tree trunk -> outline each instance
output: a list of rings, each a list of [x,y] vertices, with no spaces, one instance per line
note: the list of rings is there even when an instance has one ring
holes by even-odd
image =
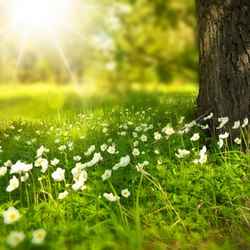
[[[200,77],[200,87],[198,99],[198,111],[200,115],[213,112],[215,118],[212,123],[214,128],[218,122],[217,117],[229,117],[230,121],[229,125],[238,120],[242,121],[250,116],[250,0],[196,0],[197,4],[199,37]]]

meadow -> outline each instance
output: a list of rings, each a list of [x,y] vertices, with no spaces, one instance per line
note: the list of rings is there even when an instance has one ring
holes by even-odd
[[[242,151],[243,136],[234,142],[229,141],[227,133],[222,132],[218,138],[208,139],[206,123],[213,117],[211,113],[194,122],[197,91],[195,85],[153,87],[129,90],[125,93],[102,91],[97,93],[84,88],[76,89],[71,86],[62,86],[38,84],[38,85],[0,86],[0,249],[10,249],[97,250],[117,250],[214,249],[250,249],[250,156]],[[246,119],[241,125],[236,122],[235,126],[244,130],[248,122]],[[227,122],[222,119],[221,128]]]

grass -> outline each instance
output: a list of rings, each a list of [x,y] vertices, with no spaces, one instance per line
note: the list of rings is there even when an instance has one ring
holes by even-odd
[[[61,160],[57,167],[50,166],[43,175],[40,167],[33,167],[28,180],[11,193],[5,191],[11,177],[9,173],[0,178],[0,213],[12,206],[16,207],[22,215],[19,221],[10,225],[5,224],[0,219],[0,249],[8,249],[6,238],[12,230],[25,232],[25,240],[16,248],[21,249],[82,249],[118,250],[213,249],[250,249],[249,223],[250,217],[250,189],[249,174],[250,158],[248,154],[241,153],[238,146],[226,146],[220,151],[215,142],[210,142],[200,128],[194,126],[189,133],[181,134],[175,133],[168,138],[154,139],[154,132],[161,132],[168,123],[177,131],[183,129],[184,124],[191,121],[195,107],[196,89],[191,86],[183,88],[163,87],[159,89],[136,89],[125,94],[92,93],[85,90],[76,91],[71,87],[39,85],[34,86],[0,86],[0,144],[2,148],[0,155],[0,166],[10,159],[14,163],[19,160],[28,163],[35,163],[37,150],[42,144],[50,150],[42,156],[49,161],[55,158]],[[72,157],[80,155],[82,164],[92,159],[93,152],[90,156],[84,155],[91,145],[95,145],[95,151],[102,154],[103,160],[95,166],[87,168],[88,177],[85,190],[76,192],[70,187],[73,182],[71,172],[76,163]],[[101,177],[106,169],[111,169],[121,157],[130,155],[131,160],[130,164],[113,172],[111,178],[103,182]],[[41,228],[46,229],[47,235],[44,243],[38,246],[31,243],[32,231]],[[205,143],[208,148],[208,161],[204,164],[194,164],[193,161]],[[66,170],[65,181],[56,182],[50,177],[58,166]],[[115,145],[117,153],[101,152],[100,145]],[[191,151],[190,155],[182,159],[176,157],[177,150],[184,148]],[[120,199],[115,202],[111,202],[103,197],[104,192],[119,195]],[[194,132],[200,133],[201,139],[195,142],[189,141]],[[66,190],[70,193],[64,200],[58,200],[58,194]],[[120,194],[122,189],[128,189],[131,194],[127,199]],[[136,165],[148,161],[143,170],[137,172]],[[134,147],[139,149],[140,155],[133,156]],[[141,141],[141,135],[147,135],[147,141]],[[185,116],[184,123],[180,122],[181,116]],[[66,150],[59,150],[62,145],[66,146]]]

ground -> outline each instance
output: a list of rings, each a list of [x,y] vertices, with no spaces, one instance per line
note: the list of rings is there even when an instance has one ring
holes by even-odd
[[[24,232],[25,238],[16,248],[21,249],[75,249],[161,250],[171,249],[250,249],[250,195],[250,156],[241,152],[239,145],[230,145],[225,137],[223,147],[219,149],[217,139],[209,140],[206,130],[194,123],[190,123],[195,116],[195,102],[197,91],[194,86],[163,87],[157,88],[136,87],[125,94],[102,92],[98,94],[89,91],[68,86],[35,85],[17,86],[0,86],[0,137],[2,176],[0,180],[0,218],[0,249],[9,249],[8,238],[12,231]],[[9,225],[4,220],[4,211],[13,206],[19,211],[21,217]],[[34,244],[33,230],[44,229],[47,237],[39,244]],[[33,169],[13,172],[13,164],[19,161],[32,165]],[[19,185],[10,192],[6,191],[9,181],[15,175]],[[79,190],[74,184],[79,184],[79,176],[85,177]],[[63,199],[58,199],[66,190],[69,194]],[[111,175],[104,175],[105,170],[112,170]],[[79,171],[77,175],[71,174],[74,168]],[[55,158],[59,160],[57,164],[53,162]],[[5,165],[8,173],[3,173]],[[182,148],[188,151],[177,151]],[[59,172],[66,170],[63,175]]]

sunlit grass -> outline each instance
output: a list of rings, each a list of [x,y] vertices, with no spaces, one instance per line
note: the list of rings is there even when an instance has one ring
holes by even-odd
[[[92,85],[76,86],[74,84],[64,85],[56,85],[52,83],[39,83],[35,84],[22,84],[0,85],[0,110],[1,108],[0,118],[3,120],[23,118],[28,119],[55,119],[59,116],[72,113],[72,114],[76,114],[91,106],[101,106],[97,104],[118,105],[124,103],[131,93],[139,95],[142,93],[149,97],[156,98],[157,93],[164,99],[164,94],[179,93],[194,96],[196,95],[197,88],[194,84],[178,85],[179,84],[161,85],[152,83],[143,85],[133,84],[130,88],[126,88],[125,92],[115,94],[102,88],[98,88]]]

